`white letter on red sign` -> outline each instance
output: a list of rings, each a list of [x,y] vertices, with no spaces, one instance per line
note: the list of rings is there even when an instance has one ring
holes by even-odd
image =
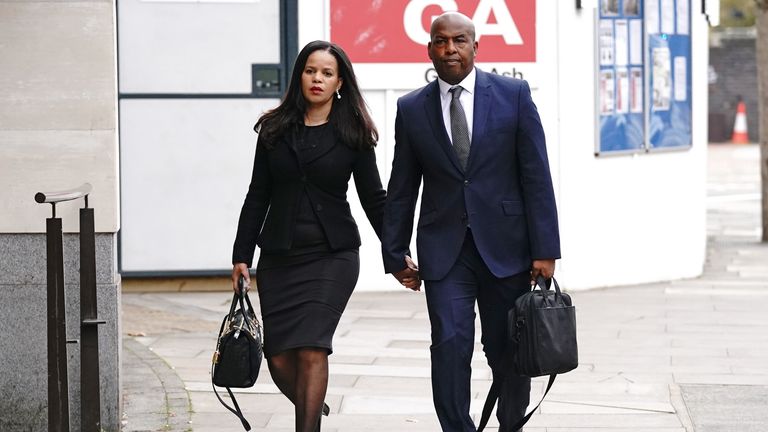
[[[472,19],[475,22],[477,37],[478,42],[483,35],[501,35],[507,45],[522,45],[523,41],[516,25],[506,5],[504,0],[481,0]],[[496,19],[496,23],[488,23],[492,11]]]
[[[425,9],[429,6],[437,5],[441,7],[443,11],[458,9],[456,2],[452,0],[413,0],[408,3],[405,9],[403,18],[404,28],[408,37],[415,42],[422,45],[426,45],[430,40],[430,36],[429,31],[424,29],[422,25],[422,16]],[[433,15],[430,19],[430,24],[437,17]],[[513,31],[517,32],[516,27]],[[518,33],[518,39],[520,38]]]

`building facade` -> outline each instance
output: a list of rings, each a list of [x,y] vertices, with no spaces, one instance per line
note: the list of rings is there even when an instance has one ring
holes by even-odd
[[[34,192],[71,188],[87,181],[95,186],[89,202],[96,209],[99,314],[109,322],[100,331],[103,354],[102,418],[105,430],[118,430],[120,403],[119,276],[227,275],[239,211],[248,186],[256,140],[252,127],[262,112],[277,105],[297,51],[310,40],[325,39],[340,43],[351,57],[381,137],[377,150],[378,168],[387,182],[394,150],[394,122],[397,98],[436,79],[426,52],[430,19],[445,10],[459,10],[475,20],[479,40],[478,68],[529,81],[544,125],[560,218],[563,257],[556,270],[562,285],[571,290],[692,277],[700,274],[705,256],[705,182],[707,131],[708,22],[699,2],[689,0],[197,0],[193,1],[117,0],[72,2],[0,2],[0,81],[0,301],[3,338],[0,355],[6,368],[0,380],[0,430],[45,429],[47,399],[44,343],[27,343],[45,335],[45,220],[51,208],[33,203]],[[383,274],[378,241],[352,191],[349,197],[363,237],[359,290],[399,289],[391,277]],[[69,338],[78,338],[77,249],[71,233],[65,238]],[[78,430],[78,347],[69,348],[71,422]],[[67,233],[77,232],[77,203],[57,207]]]
[[[436,78],[426,54],[429,20],[444,10],[458,9],[475,20],[479,39],[478,68],[528,80],[544,124],[561,217],[563,256],[558,271],[565,286],[576,289],[696,276],[702,268],[705,244],[704,186],[706,145],[707,19],[698,3],[687,0],[654,1],[420,0],[362,1],[354,0],[226,2],[152,2],[125,0],[119,2],[120,102],[122,189],[121,269],[125,275],[226,274],[239,211],[248,184],[256,138],[251,128],[261,113],[277,104],[296,51],[312,39],[337,41],[350,54],[381,136],[377,152],[381,176],[387,181],[392,158],[396,98]],[[391,277],[383,275],[378,241],[350,193],[363,235],[361,289],[396,289]]]

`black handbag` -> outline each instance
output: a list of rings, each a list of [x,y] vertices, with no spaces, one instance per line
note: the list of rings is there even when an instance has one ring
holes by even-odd
[[[238,417],[246,431],[252,429],[244,416],[230,388],[247,388],[254,385],[258,376],[263,356],[261,326],[256,316],[245,288],[244,277],[239,278],[239,293],[234,294],[229,313],[224,318],[219,333],[212,363],[212,385],[215,393],[222,405]],[[234,407],[228,406],[215,390],[217,386],[226,388]],[[239,303],[240,308],[235,310]]]
[[[575,308],[569,294],[561,292],[559,285],[553,277],[550,281],[555,290],[550,288],[550,283],[540,276],[535,283],[541,289],[535,289],[519,297],[508,313],[507,341],[509,349],[507,359],[509,372],[522,376],[533,377],[549,375],[549,380],[545,391],[538,405],[509,430],[517,431],[526,423],[539,406],[554,383],[556,375],[573,370],[578,366]],[[499,395],[501,383],[494,380],[485,403],[478,432],[484,429]]]

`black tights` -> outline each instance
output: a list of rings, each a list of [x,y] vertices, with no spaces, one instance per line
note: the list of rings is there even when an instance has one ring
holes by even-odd
[[[274,382],[280,390],[295,406],[295,420],[296,432],[315,432],[318,428],[320,417],[322,411],[328,383],[328,350],[323,348],[298,348],[284,351],[267,359],[270,373]]]

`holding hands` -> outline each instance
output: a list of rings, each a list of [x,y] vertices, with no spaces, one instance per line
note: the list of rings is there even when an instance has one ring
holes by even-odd
[[[418,271],[418,267],[414,261],[407,255],[405,257],[406,268],[400,271],[393,273],[393,276],[405,287],[414,291],[420,291],[421,282]]]

